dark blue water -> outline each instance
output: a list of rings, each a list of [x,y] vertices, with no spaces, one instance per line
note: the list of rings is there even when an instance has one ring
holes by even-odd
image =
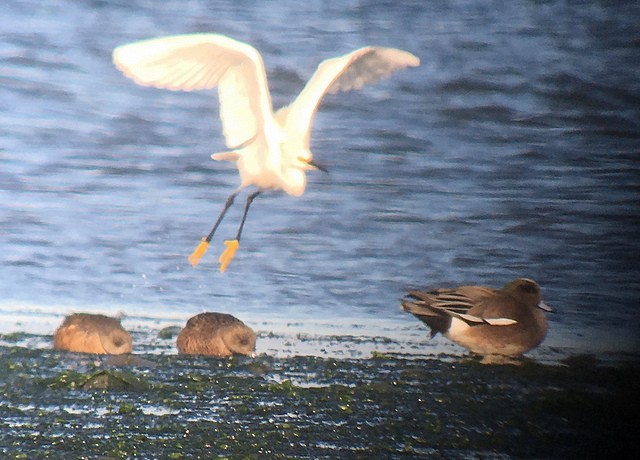
[[[634,3],[510,1],[320,2],[150,1],[37,2],[9,0],[3,4],[0,32],[0,314],[0,332],[43,331],[71,310],[125,312],[133,317],[184,319],[203,310],[228,311],[259,328],[267,319],[284,331],[293,320],[295,332],[313,334],[319,321],[334,326],[333,334],[403,336],[428,349],[425,329],[412,317],[399,311],[399,299],[407,287],[431,287],[469,283],[499,286],[520,275],[536,279],[542,286],[546,302],[556,308],[541,355],[560,349],[589,353],[636,350],[638,343],[640,173],[640,6]],[[216,271],[223,239],[234,236],[243,199],[230,211],[200,266],[194,270],[185,259],[210,228],[225,198],[240,183],[233,165],[210,161],[209,154],[224,150],[215,92],[181,93],[138,87],[111,65],[111,50],[121,44],[169,33],[220,32],[255,45],[263,54],[276,107],[292,100],[321,60],[370,44],[398,47],[420,56],[423,65],[359,92],[326,97],[317,117],[311,143],[316,160],[329,167],[331,174],[311,173],[306,194],[298,199],[275,193],[258,197],[249,216],[240,249],[226,273]]]

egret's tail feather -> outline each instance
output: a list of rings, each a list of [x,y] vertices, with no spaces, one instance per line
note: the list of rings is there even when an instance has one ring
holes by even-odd
[[[189,261],[193,267],[195,267],[208,248],[209,243],[204,236],[199,244],[193,252],[188,258]]]
[[[224,243],[226,247],[224,251],[220,256],[218,260],[220,264],[220,271],[224,272],[234,256],[236,251],[239,246],[239,241],[236,239],[232,240],[225,240]]]

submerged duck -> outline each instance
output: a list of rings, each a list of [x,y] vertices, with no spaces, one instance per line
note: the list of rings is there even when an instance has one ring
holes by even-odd
[[[256,333],[240,320],[229,314],[210,312],[206,312],[196,315],[188,320],[185,327],[179,333],[177,339],[177,347],[179,352],[183,354],[194,354],[225,357],[237,354],[255,356]]]
[[[78,313],[67,316],[54,334],[54,349],[77,352],[103,354],[123,354],[132,352],[132,339],[130,335],[121,325],[120,320],[99,314]]]
[[[480,286],[463,286],[451,289],[437,289],[426,292],[411,289],[402,301],[402,309],[414,315],[431,328],[431,338],[440,333],[452,341],[476,353],[485,357],[484,362],[501,362],[500,357],[517,357],[539,345],[545,337],[548,327],[544,311],[553,311],[543,302],[540,287],[534,280],[519,278],[508,283],[499,290]]]

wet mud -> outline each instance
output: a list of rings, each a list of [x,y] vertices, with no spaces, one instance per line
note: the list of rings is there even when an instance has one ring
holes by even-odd
[[[428,359],[378,353],[362,359],[338,359],[318,357],[269,357],[220,359],[169,354],[107,357],[3,345],[0,349],[0,458],[47,458],[477,458],[640,458],[634,432],[640,423],[640,368],[635,364],[607,365],[590,356],[574,357],[552,366],[525,359],[521,365],[482,365],[474,358]]]

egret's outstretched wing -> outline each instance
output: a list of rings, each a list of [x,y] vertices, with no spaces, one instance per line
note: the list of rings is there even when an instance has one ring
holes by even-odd
[[[317,108],[323,96],[327,93],[333,93],[358,89],[367,84],[375,82],[390,75],[394,72],[409,67],[417,67],[420,63],[419,58],[408,52],[393,48],[371,47],[364,47],[342,56],[326,60],[320,63],[316,71],[296,99],[288,106],[281,109],[277,115],[278,119],[285,124],[287,131],[296,132],[305,143],[305,148],[309,147],[310,128]]]
[[[213,88],[218,85],[220,109],[226,143],[229,148],[235,148],[254,138],[258,130],[262,129],[265,119],[272,116],[272,106],[263,61],[257,50],[251,46],[222,35],[214,34],[192,34],[163,37],[120,46],[113,51],[113,62],[127,76],[141,85],[184,91]]]

